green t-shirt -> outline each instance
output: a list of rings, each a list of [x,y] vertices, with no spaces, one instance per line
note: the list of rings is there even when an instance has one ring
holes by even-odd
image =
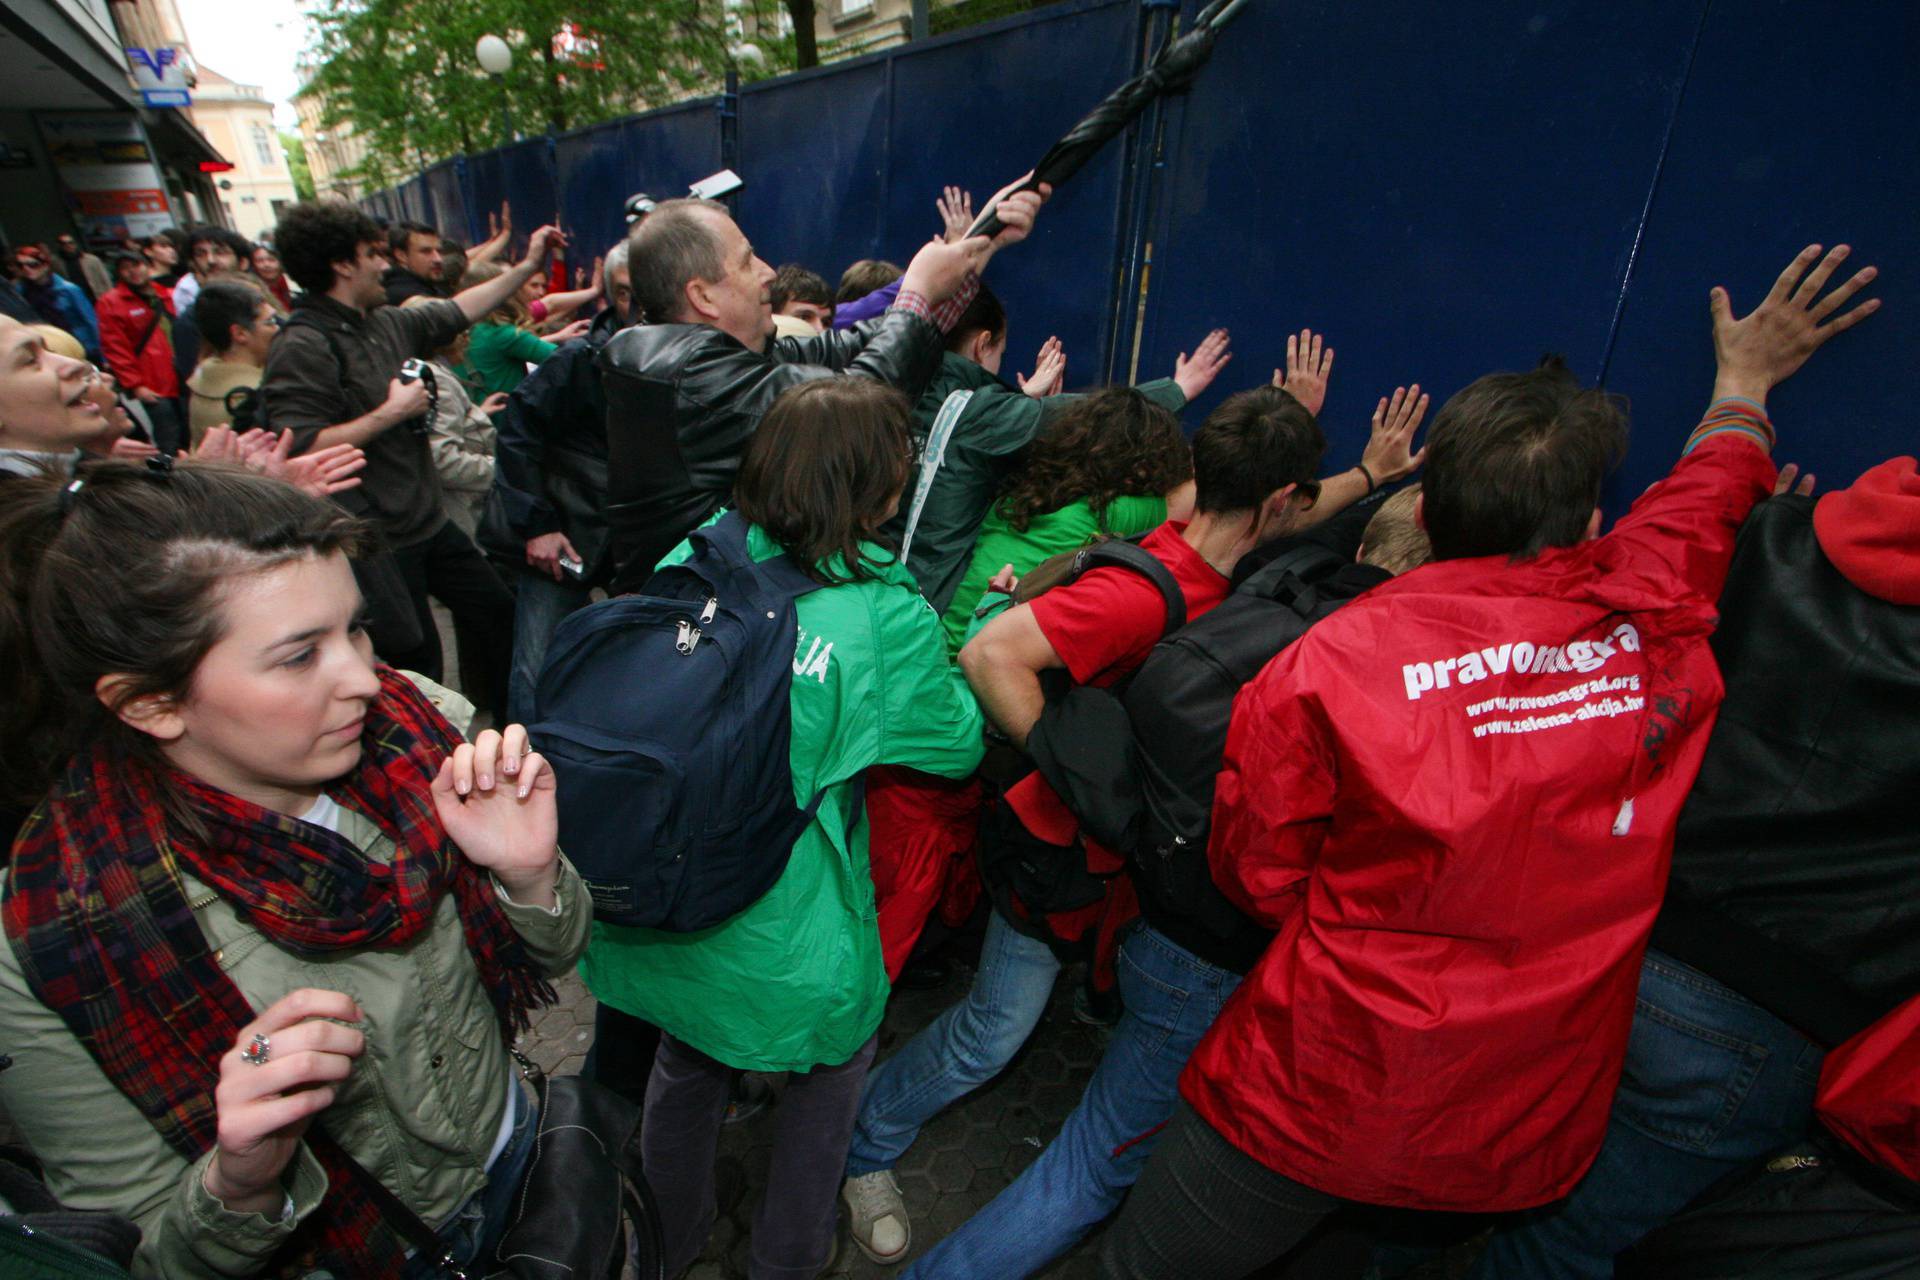
[[[940,623],[950,653],[956,653],[963,644],[973,613],[993,576],[1008,563],[1021,576],[1054,555],[1091,544],[1103,531],[1090,503],[1083,499],[1033,519],[1025,531],[1014,530],[996,508],[986,515],[966,573]],[[1163,495],[1122,495],[1109,504],[1105,532],[1117,537],[1129,537],[1151,530],[1167,520],[1166,502]]]
[[[472,326],[467,364],[479,381],[479,391],[472,397],[477,403],[494,392],[512,392],[526,377],[528,363],[541,363],[558,348],[526,330],[513,325],[488,321],[483,321]]]

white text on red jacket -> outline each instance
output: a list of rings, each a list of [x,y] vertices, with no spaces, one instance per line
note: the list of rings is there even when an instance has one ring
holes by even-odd
[[[1472,684],[1493,676],[1576,672],[1585,674],[1600,670],[1617,652],[1637,652],[1640,648],[1640,636],[1632,624],[1622,622],[1606,637],[1561,644],[1538,645],[1527,641],[1507,642],[1474,650],[1457,657],[1405,664],[1402,669],[1408,700],[1417,702],[1428,691]]]

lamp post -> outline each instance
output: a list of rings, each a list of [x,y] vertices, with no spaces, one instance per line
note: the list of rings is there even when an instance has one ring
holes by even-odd
[[[512,51],[504,40],[496,35],[486,34],[479,38],[475,46],[476,57],[481,67],[499,86],[501,98],[501,111],[505,143],[510,143],[515,139],[504,77],[512,62]]]

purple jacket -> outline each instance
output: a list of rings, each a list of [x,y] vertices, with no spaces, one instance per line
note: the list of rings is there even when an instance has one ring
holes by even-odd
[[[897,279],[867,295],[836,307],[834,312],[833,329],[844,329],[884,313],[893,303],[900,289],[901,281]]]

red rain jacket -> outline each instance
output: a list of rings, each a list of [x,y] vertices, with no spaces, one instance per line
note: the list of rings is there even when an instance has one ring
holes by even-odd
[[[1699,766],[1724,688],[1707,640],[1739,525],[1776,476],[1762,450],[1725,434],[1705,438],[1603,538],[1517,563],[1495,558],[1435,562],[1373,589],[1287,649],[1238,696],[1216,795],[1210,852],[1215,878],[1231,899],[1279,933],[1196,1053],[1181,1082],[1187,1101],[1237,1148],[1284,1175],[1344,1198],[1427,1209],[1502,1212],[1565,1196],[1597,1154],[1624,1056],[1642,953],[1663,894],[1677,816]]]
[[[171,292],[155,282],[152,287],[165,312],[158,325],[153,324],[154,310],[150,303],[121,283],[98,298],[97,313],[105,362],[121,387],[130,393],[144,387],[165,398],[177,397],[180,388],[170,336],[173,311]]]

